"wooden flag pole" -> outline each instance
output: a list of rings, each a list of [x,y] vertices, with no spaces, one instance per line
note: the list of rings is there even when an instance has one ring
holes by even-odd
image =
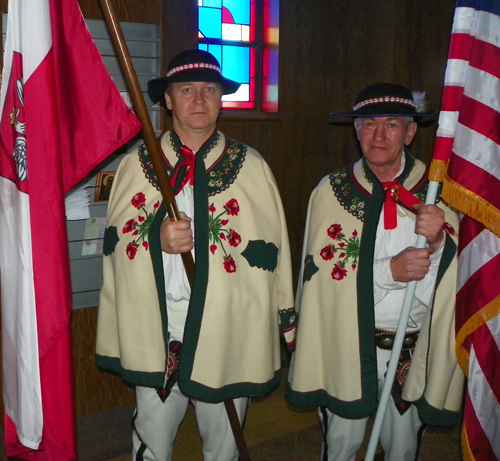
[[[150,118],[124,36],[113,5],[112,0],[99,0],[116,53],[126,82],[134,110],[142,125],[142,129],[146,146],[151,157],[154,169],[158,178],[161,194],[166,204],[169,218],[176,221],[180,219],[179,212],[170,182]],[[239,453],[241,461],[250,461],[249,455],[233,400],[224,401],[226,410]],[[192,288],[194,282],[195,266],[191,251],[181,255],[189,282]]]

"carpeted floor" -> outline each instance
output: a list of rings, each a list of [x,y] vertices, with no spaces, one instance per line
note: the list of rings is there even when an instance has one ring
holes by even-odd
[[[249,410],[244,433],[250,456],[253,461],[319,461],[321,445],[321,434],[315,410],[299,411],[291,408],[283,396],[283,382],[281,387],[268,397],[253,401]],[[130,422],[133,411],[133,405],[114,409],[110,411],[80,417],[78,421],[78,439],[79,461],[99,461],[104,460],[131,461],[131,435]],[[429,428],[424,436],[421,457],[421,461],[457,461],[461,460],[459,444],[459,427],[453,429]],[[173,461],[198,461],[202,459],[201,449],[202,445],[198,434],[193,409],[190,407],[178,435],[174,448]],[[365,444],[358,454],[356,460],[363,460],[372,425],[369,424]]]

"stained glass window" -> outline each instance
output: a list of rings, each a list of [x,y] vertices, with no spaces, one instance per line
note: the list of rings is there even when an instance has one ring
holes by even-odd
[[[278,93],[278,44],[279,0],[198,0],[198,32],[199,48],[211,52],[221,63],[222,73],[225,77],[239,82],[241,86],[237,92],[223,97],[223,108],[240,109],[258,109],[271,112],[277,111]]]

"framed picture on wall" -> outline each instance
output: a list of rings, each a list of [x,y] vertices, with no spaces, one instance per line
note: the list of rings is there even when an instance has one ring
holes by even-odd
[[[94,202],[107,202],[109,199],[109,197],[114,178],[116,171],[109,171],[107,172],[98,172],[96,179],[96,184],[94,198]]]

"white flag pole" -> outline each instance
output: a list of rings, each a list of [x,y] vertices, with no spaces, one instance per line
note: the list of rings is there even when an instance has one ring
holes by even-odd
[[[417,281],[412,281],[407,284],[402,310],[400,316],[388,367],[373,426],[365,458],[365,461],[373,461],[381,430],[382,423],[385,415],[393,382],[395,377],[400,354],[402,349],[404,339],[414,297]],[[430,181],[429,184],[425,202],[426,205],[435,205],[440,182]],[[418,235],[416,244],[416,248],[424,248],[427,240],[424,236]]]

